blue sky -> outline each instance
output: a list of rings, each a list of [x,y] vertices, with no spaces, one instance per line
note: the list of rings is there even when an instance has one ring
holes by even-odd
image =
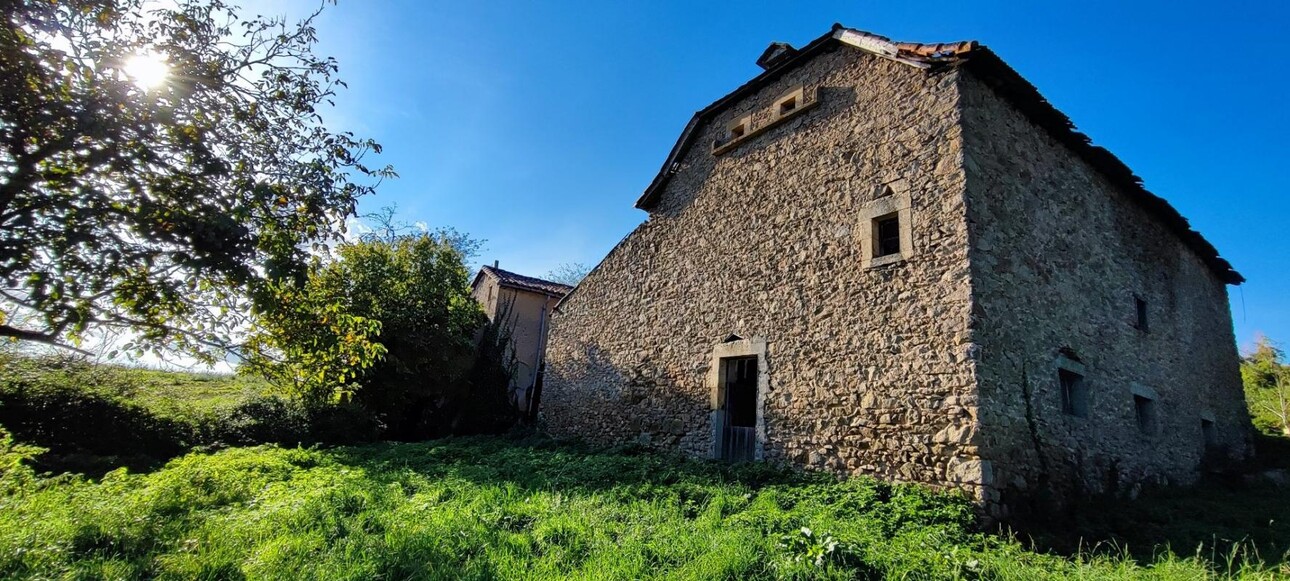
[[[1055,2],[1013,1],[914,3],[863,1],[837,2],[447,2],[412,0],[342,0],[320,20],[321,50],[340,59],[342,77],[351,84],[330,116],[333,124],[379,140],[401,178],[384,184],[378,195],[364,201],[365,211],[396,204],[403,220],[453,227],[488,241],[480,263],[499,259],[504,268],[539,276],[564,262],[596,263],[646,216],[632,205],[656,171],[691,114],[760,72],[753,62],[771,40],[801,45],[826,32],[834,22],[907,41],[979,40],[1000,54],[1097,143],[1112,150],[1142,177],[1150,190],[1172,202],[1250,281],[1231,290],[1237,339],[1244,347],[1261,332],[1290,346],[1290,163],[1283,158],[1290,121],[1286,106],[1290,80],[1278,71],[1280,44],[1290,32],[1290,2],[1101,1]],[[301,15],[313,0],[247,2],[259,11]]]

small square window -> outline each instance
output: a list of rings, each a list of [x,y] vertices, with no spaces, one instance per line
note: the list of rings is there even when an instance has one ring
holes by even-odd
[[[1156,431],[1156,408],[1155,401],[1147,397],[1139,395],[1133,395],[1134,401],[1135,415],[1140,431],[1146,434],[1154,434]]]
[[[1062,413],[1082,418],[1088,417],[1089,405],[1087,388],[1082,375],[1066,369],[1059,369],[1058,373],[1061,395]]]
[[[797,98],[795,96],[784,100],[779,105],[778,114],[782,116],[791,112],[797,108]]]
[[[741,123],[731,127],[730,132],[729,139],[737,139],[744,136],[746,133],[746,123]]]
[[[874,231],[875,235],[874,258],[901,253],[900,228],[898,214],[894,213],[874,219]]]
[[[1140,330],[1145,332],[1148,331],[1148,309],[1147,301],[1140,297],[1135,297],[1136,321],[1135,326]]]

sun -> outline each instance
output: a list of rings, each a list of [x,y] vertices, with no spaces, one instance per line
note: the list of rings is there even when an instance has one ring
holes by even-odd
[[[124,63],[124,71],[140,89],[147,90],[156,88],[165,83],[169,75],[170,69],[165,56],[154,53],[144,53],[129,57]]]

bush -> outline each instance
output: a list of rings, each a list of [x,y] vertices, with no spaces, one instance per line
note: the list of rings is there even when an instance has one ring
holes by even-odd
[[[385,438],[410,441],[451,434],[505,431],[515,418],[504,422],[500,410],[512,411],[504,393],[510,376],[480,368],[493,360],[479,353],[475,334],[486,323],[480,305],[472,298],[460,240],[442,234],[398,235],[386,239],[364,240],[341,245],[335,259],[318,264],[300,285],[279,289],[282,309],[260,315],[252,341],[252,367],[312,404],[350,400],[373,413],[383,425]]]
[[[203,443],[209,445],[224,445],[239,446],[269,443],[292,446],[322,444],[354,444],[374,441],[378,435],[380,426],[373,415],[360,407],[352,404],[309,406],[299,401],[275,396],[265,396],[250,400],[210,418],[202,427]]]
[[[194,374],[122,368],[61,357],[28,358],[0,355],[0,422],[16,440],[39,445],[43,451],[35,457],[34,467],[41,471],[78,472],[96,476],[123,465],[135,470],[148,470],[197,446],[216,447],[273,443],[285,445],[352,444],[374,441],[381,427],[371,413],[353,404],[308,406],[298,400],[272,395],[251,395],[244,381],[230,377],[203,377],[200,384],[225,383],[224,389],[207,385],[203,396],[222,404],[201,409],[182,409],[167,397],[174,384],[194,383]]]
[[[36,465],[45,470],[69,469],[91,472],[119,465],[140,469],[153,466],[160,460],[176,456],[195,443],[193,424],[157,415],[141,406],[110,395],[105,384],[114,380],[113,376],[82,362],[71,362],[55,359],[24,359],[10,358],[0,362],[0,426],[7,428],[18,441],[34,443],[48,450]]]
[[[14,494],[26,488],[36,481],[36,476],[30,465],[35,458],[46,450],[42,448],[17,443],[8,431],[0,426],[0,497]]]

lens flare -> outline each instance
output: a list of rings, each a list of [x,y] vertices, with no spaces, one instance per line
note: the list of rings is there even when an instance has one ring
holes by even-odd
[[[147,90],[156,88],[165,83],[169,75],[170,68],[166,61],[165,56],[152,53],[146,53],[133,56],[127,59],[124,66],[124,71],[140,89]]]

